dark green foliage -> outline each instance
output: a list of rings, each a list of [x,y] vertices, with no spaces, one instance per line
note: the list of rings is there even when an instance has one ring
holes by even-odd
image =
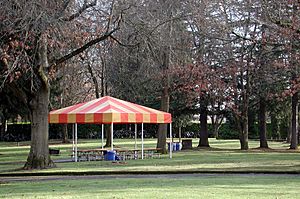
[[[9,124],[8,126],[8,130],[5,141],[30,141],[30,124]],[[101,125],[91,124],[78,124],[78,138],[87,139],[97,139],[101,138]],[[230,123],[225,123],[221,125],[219,131],[219,135],[218,139],[238,139],[239,135],[238,130]],[[134,124],[128,125],[124,125],[118,124],[114,126],[114,138],[134,138]],[[288,131],[288,123],[280,123],[279,128],[280,135],[273,133],[272,128],[273,130],[272,124],[267,124],[267,138],[274,140],[282,139],[286,139]],[[182,128],[182,138],[191,138],[189,137],[197,138],[200,131],[200,123],[192,123],[187,126]],[[62,139],[63,126],[62,124],[49,124],[49,139]],[[144,124],[144,138],[157,138],[157,133],[158,125],[150,124]],[[249,139],[259,139],[258,123],[254,123],[249,134]],[[68,124],[68,132],[69,138],[72,138],[72,124]],[[213,137],[212,130],[212,125],[208,124],[209,137]],[[178,137],[178,129],[173,127],[173,137]],[[141,137],[141,127],[142,126],[138,125],[138,137]]]
[[[101,135],[101,125],[89,124],[79,124],[78,127],[78,138],[90,138],[88,139],[100,137],[99,135]],[[72,128],[67,128],[70,129]]]
[[[231,124],[227,123],[223,124],[222,124],[219,130],[219,139],[237,139],[239,138],[239,134],[238,130],[237,130],[233,128],[232,128]]]
[[[7,132],[4,136],[4,141],[22,141],[26,140],[26,141],[31,139],[30,126],[30,124],[11,124],[7,126]]]

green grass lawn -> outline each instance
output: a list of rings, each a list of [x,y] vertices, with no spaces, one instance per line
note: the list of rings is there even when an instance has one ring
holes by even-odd
[[[121,177],[109,177],[98,179],[79,179],[73,180],[69,179],[42,181],[10,182],[0,178],[0,198],[124,198],[226,198],[273,198],[299,198],[300,175],[255,175],[251,174],[245,175],[224,175],[204,175],[177,177],[164,175],[157,177],[131,178]],[[259,141],[250,141],[250,151],[239,151],[239,140],[220,140],[210,139],[211,149],[199,149],[175,152],[172,159],[168,159],[168,155],[164,155],[159,159],[129,160],[124,164],[115,164],[109,161],[101,161],[57,163],[55,168],[43,170],[23,171],[18,169],[24,165],[29,151],[29,142],[14,143],[0,142],[0,174],[30,173],[53,174],[63,173],[65,174],[103,172],[107,174],[119,172],[131,172],[142,173],[146,171],[153,172],[222,172],[291,172],[300,173],[300,152],[288,150],[288,144],[277,142],[268,142],[272,150],[263,151],[255,149],[259,146]],[[51,157],[55,160],[69,158],[72,148],[72,144],[60,144],[56,141],[51,141],[51,148],[60,149],[61,155]],[[101,141],[97,140],[79,140],[79,149],[99,148]],[[115,145],[127,148],[134,148],[134,140],[115,140]],[[146,147],[154,147],[157,141],[153,139],[145,139]],[[197,147],[198,139],[193,139],[193,146]]]
[[[171,178],[165,176],[157,177],[135,178],[122,178],[88,179],[59,180],[51,181],[19,182],[9,182],[0,184],[0,198],[131,198],[191,198],[230,199],[234,198],[243,199],[261,198],[268,199],[286,199],[299,198],[300,176],[274,175],[204,175],[200,176],[171,177]]]
[[[210,144],[213,149],[202,149],[174,152],[173,159],[169,159],[168,155],[164,155],[158,159],[132,160],[125,161],[125,164],[114,164],[109,161],[101,161],[57,163],[55,168],[43,170],[25,171],[19,170],[25,163],[29,150],[29,142],[20,142],[18,147],[16,143],[0,143],[0,174],[7,173],[64,173],[69,172],[73,173],[80,172],[135,172],[139,173],[147,171],[150,172],[165,172],[169,171],[174,172],[289,172],[300,173],[300,155],[299,151],[292,151],[288,150],[288,144],[277,142],[269,142],[270,147],[274,150],[263,151],[255,149],[259,146],[259,141],[250,141],[250,146],[251,150],[247,151],[243,151],[239,150],[239,140],[222,140],[210,139]],[[51,148],[60,149],[61,155],[57,156],[52,156],[53,160],[70,158],[72,148],[72,144],[62,144],[52,141]],[[79,140],[79,149],[84,149],[99,148],[101,144],[101,140]],[[134,148],[134,140],[124,139],[122,140],[115,140],[114,144],[126,148]],[[154,147],[156,143],[156,139],[145,139],[145,147]],[[193,140],[193,146],[196,147],[198,143],[198,139]]]

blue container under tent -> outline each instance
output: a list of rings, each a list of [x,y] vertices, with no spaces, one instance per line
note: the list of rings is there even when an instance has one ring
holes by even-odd
[[[173,142],[173,151],[176,151],[176,143]]]
[[[180,142],[176,142],[175,144],[176,148],[176,152],[177,151],[181,150],[182,146],[181,148],[181,143]]]
[[[112,150],[108,150],[108,152],[107,150],[104,156],[104,159],[108,161],[115,161],[116,159],[116,152]]]
[[[182,147],[180,146],[182,146],[180,142],[173,142],[172,144],[172,148],[173,150],[171,151],[177,151],[181,150]],[[168,143],[168,152],[170,149],[170,143]]]

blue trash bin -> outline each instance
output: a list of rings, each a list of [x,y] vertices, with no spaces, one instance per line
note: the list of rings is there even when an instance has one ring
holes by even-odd
[[[180,142],[176,142],[176,151],[179,151],[180,149]]]
[[[175,151],[176,149],[175,143],[173,141],[172,146],[172,151]],[[170,151],[170,143],[166,143],[168,144],[168,151]]]
[[[116,152],[112,150],[108,150],[104,156],[104,159],[108,161],[115,161],[116,156]]]
[[[173,142],[173,151],[176,151],[177,147],[176,146],[176,142]]]

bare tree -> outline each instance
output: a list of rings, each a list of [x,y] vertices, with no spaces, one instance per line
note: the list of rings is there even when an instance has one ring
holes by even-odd
[[[0,54],[1,60],[0,64],[1,74],[1,89],[6,88],[10,88],[13,92],[28,109],[31,121],[31,148],[24,169],[37,169],[50,167],[54,165],[50,158],[48,151],[48,110],[50,89],[49,84],[49,80],[55,75],[55,71],[60,67],[60,64],[83,52],[90,47],[109,38],[114,33],[119,29],[119,25],[121,21],[121,15],[114,15],[113,5],[114,1],[103,1],[97,5],[97,0],[89,1],[64,1],[60,0],[54,1],[12,1],[1,2],[1,20],[0,24],[1,30],[1,45]],[[86,28],[80,29],[84,26],[100,27],[95,31],[86,31]],[[68,46],[68,40],[78,40],[76,45]],[[92,12],[95,13],[94,17],[90,17]]]

